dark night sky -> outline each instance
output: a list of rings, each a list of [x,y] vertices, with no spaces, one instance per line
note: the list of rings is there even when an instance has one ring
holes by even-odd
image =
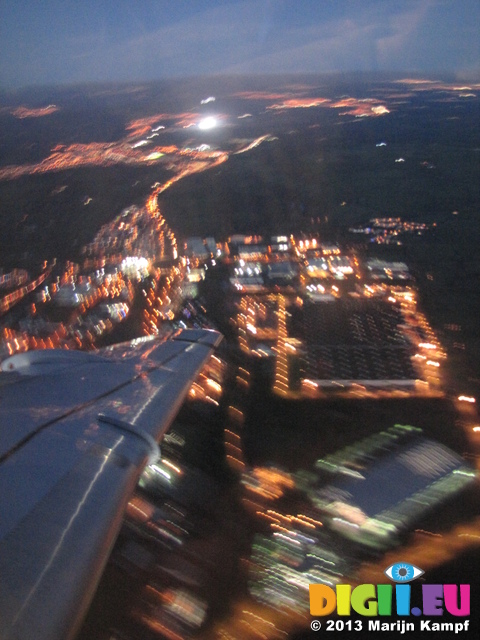
[[[58,84],[88,81],[138,81],[169,77],[211,74],[349,71],[359,70],[374,71],[456,72],[460,74],[480,70],[480,0],[0,0],[0,86],[5,88],[36,84]]]

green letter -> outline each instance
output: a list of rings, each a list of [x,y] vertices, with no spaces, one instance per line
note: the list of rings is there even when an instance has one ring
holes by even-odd
[[[364,616],[377,616],[377,603],[375,599],[376,594],[375,589],[375,585],[371,584],[363,584],[358,586],[353,590],[351,598],[351,605],[355,612]],[[368,606],[364,605],[368,602]]]

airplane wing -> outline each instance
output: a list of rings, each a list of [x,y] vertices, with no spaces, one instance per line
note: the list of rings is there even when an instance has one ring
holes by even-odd
[[[149,458],[158,455],[157,444],[175,417],[191,385],[221,339],[220,333],[204,330],[183,330],[163,340],[146,338],[92,353],[65,351],[29,352],[13,356],[1,363],[0,384],[0,639],[5,640],[62,640],[74,637],[88,608],[121,525],[125,507]]]

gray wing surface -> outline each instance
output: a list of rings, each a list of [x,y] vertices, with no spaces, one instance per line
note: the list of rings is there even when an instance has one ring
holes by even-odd
[[[149,458],[158,453],[158,443],[176,415],[191,385],[221,339],[217,332],[202,330],[184,330],[165,339],[142,339],[94,353],[48,351],[20,354],[4,361],[0,375],[0,639],[5,640],[62,640],[74,637],[88,608],[121,525],[125,507]]]

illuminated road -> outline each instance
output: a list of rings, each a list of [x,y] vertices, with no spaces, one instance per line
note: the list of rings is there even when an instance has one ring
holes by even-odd
[[[102,227],[84,251],[86,256],[83,263],[84,281],[92,283],[96,277],[92,270],[103,270],[106,266],[119,267],[130,256],[142,257],[149,261],[151,273],[155,275],[155,265],[165,260],[177,260],[179,253],[176,237],[159,210],[158,196],[184,177],[210,169],[227,161],[229,155],[224,151],[200,152],[193,150],[182,150],[175,147],[166,150],[174,155],[182,167],[176,175],[161,185],[157,185],[148,198],[143,208],[130,207],[112,221]],[[104,284],[100,289],[93,287],[92,294],[85,298],[81,307],[68,324],[61,324],[52,335],[39,338],[24,332],[15,331],[5,328],[2,333],[2,349],[6,355],[31,349],[64,348],[90,349],[103,332],[112,328],[111,323],[100,320],[90,329],[83,327],[82,316],[101,299],[114,298],[114,293],[106,289]],[[146,309],[142,332],[148,334],[157,332],[162,320],[172,319],[173,311],[180,303],[178,285],[182,277],[178,269],[162,280],[162,290],[155,300],[145,300],[152,308]],[[94,145],[72,145],[66,154],[61,147],[38,168],[26,167],[17,169],[27,173],[43,172],[62,169],[71,162],[75,165],[102,163],[103,146]],[[0,314],[5,313],[29,294],[46,282],[51,272],[51,267],[36,279],[6,295],[0,301]],[[61,284],[75,288],[77,281],[77,272],[67,265]],[[50,292],[46,289],[45,301],[50,301]],[[125,276],[125,286],[131,287],[129,279]],[[112,145],[108,145],[108,154],[112,153]],[[52,291],[56,293],[56,287],[52,286]],[[130,301],[134,295],[130,292]]]

